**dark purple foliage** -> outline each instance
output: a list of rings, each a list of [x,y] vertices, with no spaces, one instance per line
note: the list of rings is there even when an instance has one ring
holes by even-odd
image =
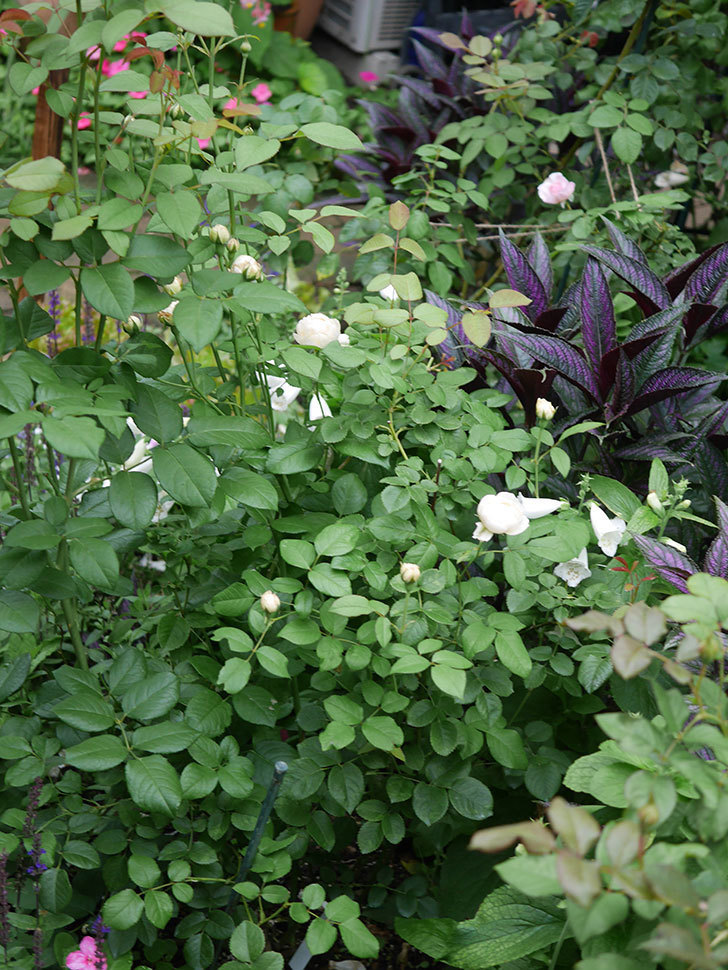
[[[653,568],[665,579],[684,593],[688,592],[687,581],[689,576],[699,571],[698,566],[688,557],[676,549],[650,537],[644,536],[633,536],[633,540],[644,556],[647,563]]]
[[[501,254],[508,285],[532,300],[523,310],[495,311],[492,339],[486,348],[473,348],[459,325],[461,313],[441,298],[427,297],[447,309],[449,337],[440,349],[453,367],[467,361],[483,376],[485,362],[495,367],[518,397],[525,411],[527,424],[533,424],[536,396],[548,396],[559,408],[556,427],[564,428],[589,418],[604,422],[606,429],[596,446],[605,471],[620,474],[619,461],[661,459],[681,465],[681,473],[699,477],[710,494],[728,498],[728,467],[720,450],[728,446],[728,404],[714,397],[725,375],[676,363],[691,338],[728,327],[728,308],[702,302],[708,297],[715,299],[728,279],[728,246],[715,248],[707,258],[695,260],[663,282],[648,267],[643,253],[613,224],[606,225],[618,252],[587,246],[588,257],[581,278],[568,289],[557,307],[549,304],[553,278],[545,244],[538,235],[526,254],[501,232]],[[609,279],[611,273],[627,282],[646,316],[619,342]],[[572,460],[580,458],[575,441],[569,443]]]

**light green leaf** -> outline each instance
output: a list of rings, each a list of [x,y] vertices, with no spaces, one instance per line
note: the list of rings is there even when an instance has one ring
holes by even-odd
[[[327,122],[315,122],[302,125],[300,130],[302,134],[318,144],[335,149],[345,151],[362,151],[363,146],[358,136],[348,128]]]

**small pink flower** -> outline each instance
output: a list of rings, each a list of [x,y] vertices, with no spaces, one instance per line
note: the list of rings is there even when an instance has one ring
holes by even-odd
[[[359,71],[359,77],[362,82],[368,84],[376,84],[380,79],[379,75],[372,71]]]
[[[77,130],[83,130],[91,127],[92,122],[90,116],[87,112],[82,112],[77,123]]]
[[[209,138],[196,138],[197,142],[200,149],[204,150],[210,145],[211,139]]]
[[[141,99],[146,98],[149,92],[147,91],[134,91],[129,93],[129,97],[132,99]]]
[[[102,952],[97,954],[96,941],[92,936],[84,936],[81,941],[79,950],[69,953],[66,959],[66,967],[70,970],[101,970],[106,970],[107,966],[107,961]]]
[[[570,181],[561,173],[556,172],[549,175],[546,180],[539,185],[537,190],[540,200],[547,204],[563,204],[572,198],[576,188],[575,183]]]
[[[40,86],[38,86],[33,89],[32,88],[31,94],[35,96],[38,96],[40,91]]]
[[[101,50],[99,46],[95,46],[93,47],[89,47],[86,52],[88,58],[92,61],[97,61],[100,56]]]
[[[234,98],[230,98],[223,106],[223,110],[232,110],[237,109],[239,104],[238,99]]]
[[[83,166],[79,166],[77,170],[79,176],[86,176],[92,173],[89,167]]]
[[[263,82],[261,82],[252,89],[250,93],[258,104],[264,104],[269,102],[273,93],[267,84]]]
[[[126,60],[121,59],[113,62],[106,60],[104,60],[102,64],[102,73],[107,77],[112,77],[118,74],[129,70],[130,65]]]

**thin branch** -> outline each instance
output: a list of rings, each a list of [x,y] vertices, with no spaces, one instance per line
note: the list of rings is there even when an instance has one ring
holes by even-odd
[[[608,186],[611,199],[613,204],[616,204],[617,200],[614,191],[607,159],[600,130],[598,128],[594,128],[594,134],[597,146],[601,156],[604,171]]]

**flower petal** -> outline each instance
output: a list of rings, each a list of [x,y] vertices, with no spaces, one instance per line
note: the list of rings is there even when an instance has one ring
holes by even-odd
[[[519,494],[518,499],[522,507],[524,512],[529,519],[539,518],[557,511],[562,508],[564,503],[560,500],[529,498]]]

